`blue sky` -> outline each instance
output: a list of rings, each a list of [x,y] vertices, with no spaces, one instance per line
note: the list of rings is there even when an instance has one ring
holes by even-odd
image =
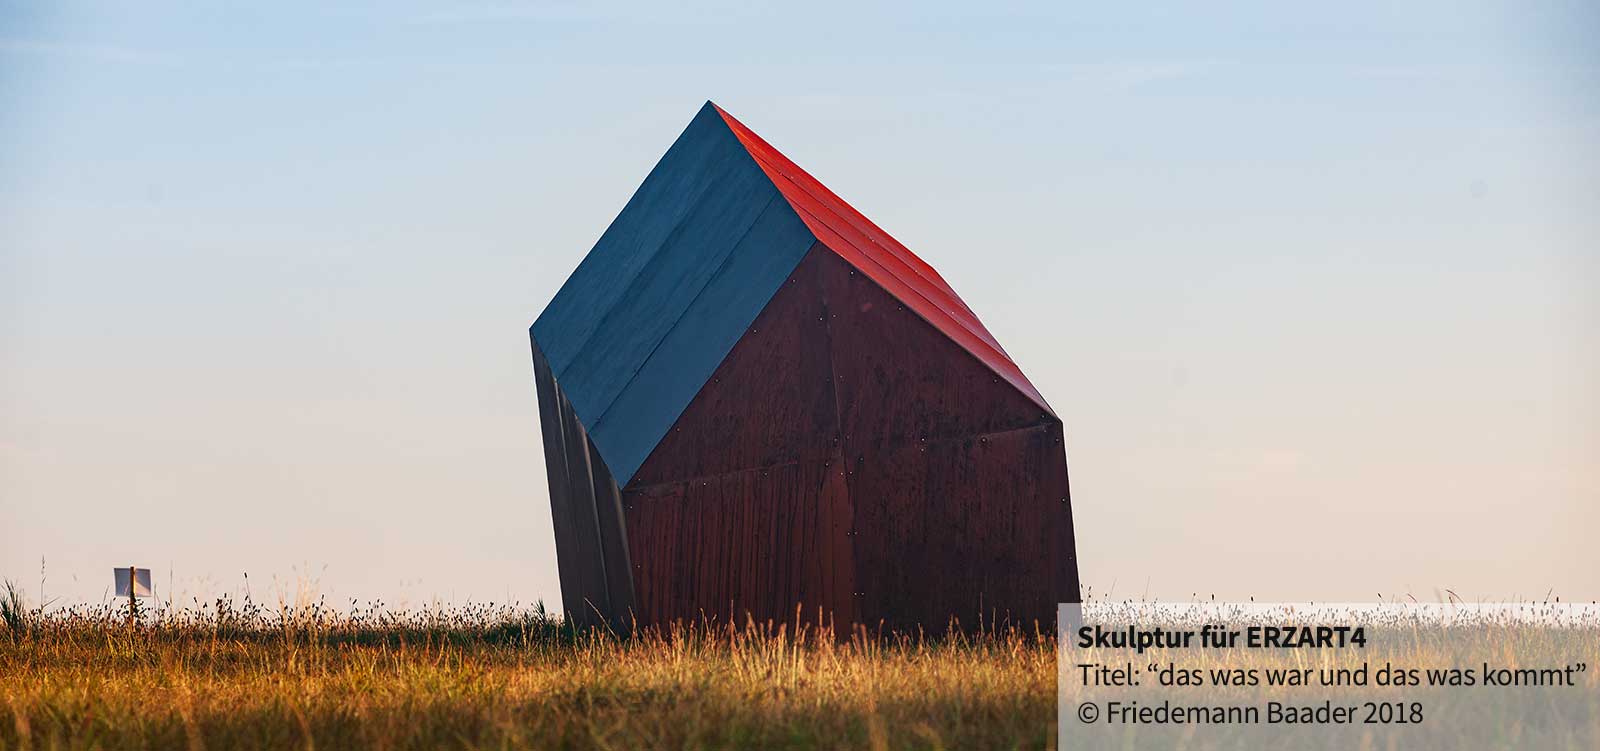
[[[705,98],[717,101],[941,270],[1065,419],[1083,576],[1098,594],[1347,600],[1448,587],[1469,597],[1600,596],[1600,555],[1586,539],[1600,508],[1600,268],[1600,13],[1589,3],[1345,4],[1314,10],[1262,3],[1145,6],[788,4],[732,3],[689,5],[287,3],[220,10],[165,3],[0,3],[0,574],[34,586],[44,556],[47,596],[98,601],[114,565],[153,565],[181,596],[303,580],[334,598],[558,600],[526,328]]]

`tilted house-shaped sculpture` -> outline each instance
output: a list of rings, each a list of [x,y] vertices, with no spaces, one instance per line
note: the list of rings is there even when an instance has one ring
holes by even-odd
[[[720,108],[708,101],[531,327],[562,594],[568,616],[580,622],[651,623],[706,618],[852,623],[942,629],[950,622],[1052,623],[1056,603],[1080,601],[1062,424],[1017,366],[938,273]]]

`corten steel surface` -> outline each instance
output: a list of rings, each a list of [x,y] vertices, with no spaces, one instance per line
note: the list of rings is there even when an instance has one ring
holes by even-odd
[[[533,326],[532,335],[563,596],[569,615],[582,620],[651,623],[707,617],[822,621],[941,629],[950,621],[1050,622],[1058,602],[1080,599],[1060,420],[938,273],[732,118],[708,102]]]

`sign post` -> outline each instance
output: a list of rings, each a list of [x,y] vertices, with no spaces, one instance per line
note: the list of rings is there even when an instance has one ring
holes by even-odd
[[[137,619],[138,597],[152,597],[151,571],[147,568],[141,570],[134,565],[127,568],[114,568],[114,577],[117,596],[127,596],[129,600],[129,626],[134,625]]]

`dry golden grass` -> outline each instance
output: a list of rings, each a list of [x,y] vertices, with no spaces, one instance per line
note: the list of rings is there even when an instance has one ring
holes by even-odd
[[[218,605],[129,629],[110,609],[36,618],[0,637],[0,747],[9,749],[490,748],[947,748],[1053,748],[1055,735],[1055,638],[1024,630],[924,639],[858,635],[844,643],[791,625],[731,628],[702,624],[620,637],[605,631],[571,632],[539,614],[490,607],[400,616],[375,610],[330,616],[316,606],[267,614]]]

